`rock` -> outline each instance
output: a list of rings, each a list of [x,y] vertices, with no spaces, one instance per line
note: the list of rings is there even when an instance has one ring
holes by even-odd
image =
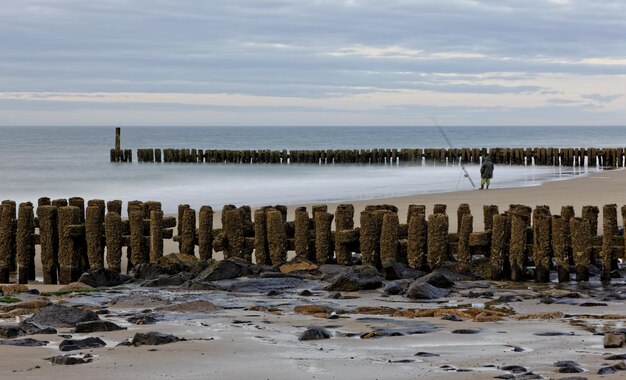
[[[328,298],[333,299],[340,299],[342,298],[342,294],[339,292],[332,292],[328,294]]]
[[[154,287],[175,286],[179,286],[185,283],[189,280],[191,276],[187,272],[184,272],[171,275],[162,275],[155,278],[149,279],[141,285],[144,287]]]
[[[81,282],[72,282],[59,288],[59,291],[64,292],[69,292],[85,290],[93,289],[93,287]]]
[[[561,367],[558,369],[558,373],[581,373],[585,371],[581,368],[577,366],[564,366],[566,367]]]
[[[392,281],[387,283],[383,289],[383,293],[387,295],[401,295],[405,293],[408,288],[410,284],[410,280],[395,280],[397,281]]]
[[[282,277],[278,278],[243,278],[235,280],[226,280],[218,282],[217,284],[220,288],[229,292],[246,293],[267,293],[271,291],[286,291],[307,286],[307,282],[301,279],[292,277]]]
[[[149,312],[145,313],[139,313],[128,318],[127,317],[127,322],[139,325],[143,325],[154,324],[159,319],[159,315],[152,313]]]
[[[172,343],[184,340],[170,334],[164,334],[157,332],[148,332],[146,333],[136,333],[131,342],[131,344],[136,347],[144,345],[160,345]]]
[[[616,355],[612,355],[605,357],[604,356],[604,360],[625,360],[626,358],[626,354],[614,354]]]
[[[480,330],[474,329],[459,329],[451,331],[451,333],[456,334],[477,334],[481,332]]]
[[[436,357],[440,356],[439,354],[424,352],[419,352],[414,355],[414,356],[423,357]]]
[[[619,348],[623,346],[625,339],[625,335],[622,333],[605,333],[603,340],[604,348]]]
[[[447,315],[443,317],[440,319],[445,320],[459,322],[464,320],[455,315]]]
[[[74,332],[77,333],[82,333],[105,332],[112,331],[125,330],[126,328],[109,321],[97,320],[98,321],[93,321],[77,323]]]
[[[310,290],[306,289],[298,293],[299,296],[308,297],[313,295],[313,294]]]
[[[50,342],[46,341],[38,340],[30,338],[24,338],[22,339],[12,339],[0,340],[0,345],[6,345],[24,347],[33,347],[44,346],[48,344]]]
[[[384,261],[386,262],[383,265],[382,271],[384,275],[385,279],[390,281],[402,279],[413,279],[421,277],[427,274],[425,272],[410,268],[405,264],[392,259]]]
[[[41,326],[64,327],[75,327],[76,323],[99,320],[98,315],[92,311],[79,308],[54,304],[45,307],[39,310],[31,317],[25,320],[25,322],[29,322]]]
[[[556,367],[575,367],[580,365],[577,362],[569,360],[565,360],[563,361],[558,361],[553,364]]]
[[[158,308],[159,311],[177,312],[184,313],[204,313],[216,311],[223,310],[222,308],[208,301],[202,300],[195,300],[166,306]]]
[[[0,290],[5,296],[28,292],[29,289],[28,286],[21,284],[10,284],[6,285],[0,285]]]
[[[88,348],[98,348],[106,346],[106,343],[97,337],[89,337],[84,339],[79,340],[69,339],[63,340],[59,345],[59,349],[64,352],[78,350]]]
[[[584,307],[593,307],[604,306],[608,306],[608,304],[599,302],[583,302],[585,303],[580,303],[579,306]]]
[[[24,331],[17,325],[0,325],[0,337],[10,339],[10,338],[14,338],[22,335],[26,335]]]
[[[502,303],[520,302],[524,301],[522,300],[524,299],[516,295],[502,295],[497,298],[497,302],[498,301]]]
[[[406,297],[414,299],[436,299],[445,296],[449,293],[449,290],[436,287],[428,283],[421,280],[422,279],[417,279],[411,284],[406,292]]]
[[[63,365],[72,365],[83,364],[88,363],[92,361],[92,358],[90,357],[85,356],[84,358],[72,356],[67,356],[59,355],[61,356],[56,356],[48,358],[47,360],[49,360],[52,364]]]
[[[370,290],[382,287],[382,279],[374,267],[365,265],[367,266],[355,266],[349,267],[342,273],[333,278],[330,285],[325,288],[328,291],[345,291],[350,292],[362,290]]]
[[[311,340],[316,340],[327,339],[331,338],[331,334],[325,329],[321,327],[311,327],[306,330],[300,334],[298,340],[302,341]]]
[[[439,288],[450,288],[454,286],[454,282],[440,272],[436,271],[429,274],[419,278],[417,281],[427,282],[429,284]]]
[[[301,314],[309,315],[320,314],[328,314],[333,313],[334,309],[328,306],[322,305],[299,305],[295,307],[294,308],[294,312]]]
[[[528,372],[528,371],[525,367],[518,365],[508,365],[500,368],[502,370],[511,372],[515,374],[520,374]]]
[[[189,271],[195,267],[199,262],[198,258],[193,255],[182,253],[172,253],[161,257],[157,260],[157,264],[166,267],[179,267],[183,271]]]
[[[103,268],[83,273],[79,279],[78,282],[88,285],[94,288],[109,287],[113,287],[132,282],[133,278],[129,276],[125,275],[109,269]]]
[[[19,326],[25,333],[25,335],[44,334],[56,334],[57,330],[51,327],[43,327],[43,328],[35,324],[30,322],[25,321],[21,323],[20,322]]]
[[[199,274],[196,278],[197,281],[215,281],[235,278],[247,275],[251,273],[252,263],[246,261],[241,259],[232,258],[215,262]]]
[[[436,273],[441,275],[450,281],[473,281],[480,280],[481,277],[468,272],[459,272],[446,268],[439,268],[432,271],[432,273]]]
[[[288,273],[306,271],[316,271],[319,267],[318,265],[300,257],[297,257],[292,260],[284,263],[279,266],[279,271],[282,273]]]

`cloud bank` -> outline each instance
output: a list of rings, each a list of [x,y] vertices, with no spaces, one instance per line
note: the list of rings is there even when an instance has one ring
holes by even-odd
[[[444,124],[467,125],[624,125],[626,118],[626,23],[626,3],[621,1],[538,0],[352,1],[244,0],[214,1],[186,0],[110,0],[102,3],[77,0],[6,0],[0,14],[0,125],[427,125],[432,113]]]

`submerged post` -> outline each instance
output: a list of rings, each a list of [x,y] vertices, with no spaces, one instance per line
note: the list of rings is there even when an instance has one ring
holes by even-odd
[[[115,149],[116,153],[120,151],[121,147],[121,129],[120,127],[116,127],[115,136]]]

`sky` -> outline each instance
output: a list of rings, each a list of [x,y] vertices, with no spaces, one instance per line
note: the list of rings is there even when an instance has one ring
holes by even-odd
[[[249,125],[310,126],[323,125],[392,126],[429,125],[431,115],[445,125],[626,125],[626,0],[318,0],[3,0],[0,9],[0,126],[52,125],[107,126],[157,125],[210,126]]]

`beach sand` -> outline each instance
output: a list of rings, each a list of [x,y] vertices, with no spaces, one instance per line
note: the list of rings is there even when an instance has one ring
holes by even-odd
[[[75,338],[100,335],[108,347],[75,351],[94,355],[92,363],[72,366],[52,365],[43,358],[61,354],[57,347],[63,338],[56,335],[36,335],[32,337],[52,342],[47,347],[20,347],[0,346],[0,379],[109,379],[113,378],[240,379],[478,379],[515,374],[515,369],[505,369],[510,365],[522,366],[528,372],[555,379],[576,376],[595,379],[599,369],[621,361],[606,360],[604,355],[623,353],[623,349],[604,349],[600,332],[623,328],[626,320],[626,305],[620,300],[624,284],[623,279],[615,279],[610,287],[603,287],[598,283],[545,284],[480,281],[459,282],[449,296],[430,302],[416,302],[402,296],[383,296],[382,289],[343,294],[341,299],[330,299],[321,282],[308,280],[269,297],[265,291],[253,292],[199,291],[126,287],[113,293],[92,293],[50,297],[51,301],[97,309],[108,308],[110,314],[101,316],[129,329],[120,331],[82,335],[65,328],[58,330]],[[559,213],[562,205],[573,205],[578,215],[582,206],[625,202],[626,170],[603,172],[572,180],[551,182],[535,187],[466,191],[351,202],[355,207],[355,223],[361,210],[368,204],[392,204],[398,207],[401,221],[406,220],[408,204],[425,204],[430,214],[434,204],[447,204],[451,227],[456,225],[456,209],[460,203],[468,203],[474,215],[475,230],[482,230],[482,206],[493,204],[505,211],[509,204],[549,205],[553,213]],[[508,302],[492,302],[496,308],[514,313],[495,322],[478,322],[465,316],[459,321],[450,321],[435,317],[392,317],[385,313],[364,314],[357,311],[358,306],[383,306],[403,311],[448,307],[458,310],[483,307],[501,296],[514,297]],[[117,347],[118,343],[143,330],[171,333],[189,340],[161,346]],[[218,305],[218,310],[193,310],[182,313],[159,312],[159,306],[199,299]],[[294,312],[294,306],[307,304],[324,305],[339,312],[341,319],[325,319]],[[126,313],[137,313],[149,308],[164,317],[154,325],[136,325],[126,321]],[[297,336],[310,326],[323,326],[333,335],[330,340],[299,341]],[[585,373],[561,374],[553,364],[560,360],[575,360]],[[361,340],[361,335],[378,328],[401,335]],[[553,319],[543,316],[522,320],[516,317],[533,313],[552,313]],[[167,241],[165,253],[175,252],[177,244]],[[458,329],[478,330],[476,334],[453,334]],[[0,324],[15,323],[20,317],[0,320]],[[130,301],[116,304],[116,300],[134,294]],[[311,290],[312,296],[299,296],[302,289]],[[440,356],[415,356],[420,351]],[[579,306],[585,303],[603,303],[597,306]],[[289,206],[289,221],[296,206]],[[337,204],[329,204],[332,213]],[[621,377],[618,371],[612,378]]]

